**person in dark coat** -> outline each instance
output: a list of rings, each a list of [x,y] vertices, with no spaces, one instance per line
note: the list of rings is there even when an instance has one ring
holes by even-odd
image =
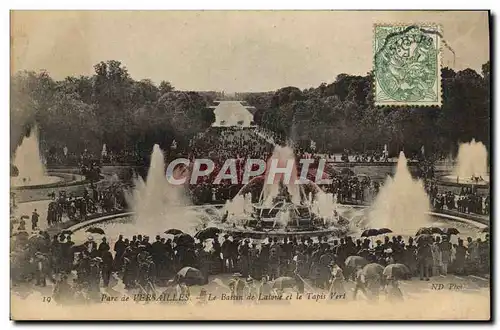
[[[241,273],[243,277],[247,278],[249,274],[249,240],[245,239],[243,243],[239,248],[239,252],[240,260],[239,259],[240,265]]]
[[[464,245],[464,241],[462,239],[458,239],[458,244],[456,247],[455,259],[454,264],[455,272],[459,275],[464,274],[465,262],[466,257],[467,249]]]
[[[221,245],[217,237],[215,237],[212,244],[213,252],[213,256],[215,264],[217,268],[217,272],[219,272],[223,271],[223,260],[221,257],[221,251],[222,253]]]
[[[259,251],[255,242],[252,242],[252,246],[249,250],[249,272],[251,277],[254,278],[260,278],[262,274],[261,273],[261,269],[259,261]]]
[[[115,242],[114,249],[116,256],[122,256],[125,251],[126,247],[126,246],[123,240],[123,235],[119,235],[118,240]]]
[[[201,272],[203,274],[204,280],[203,284],[207,284],[208,282],[209,273],[210,267],[210,261],[211,255],[203,248],[199,250],[198,249],[197,256],[198,264],[198,268]]]
[[[105,250],[101,251],[102,267],[102,273],[103,283],[105,287],[108,287],[111,275],[113,268],[113,258],[112,254],[109,250]]]
[[[102,240],[103,241],[99,244],[98,251],[101,253],[105,251],[109,251],[110,249],[110,247],[108,243],[107,242],[106,237],[103,237]]]
[[[269,249],[269,274],[270,280],[274,280],[280,276],[280,269],[279,269],[281,254],[281,250],[280,246],[276,237],[275,237],[272,244]]]
[[[430,269],[433,261],[431,247],[428,242],[424,241],[423,242],[419,242],[417,249],[417,257],[419,266],[420,274],[420,279],[428,281],[430,276]]]
[[[229,235],[224,235],[224,240],[221,247],[223,259],[224,271],[228,273],[232,272],[234,266],[232,262],[231,253],[231,247],[232,243],[229,239]]]
[[[267,239],[267,243],[263,242],[262,244],[261,242],[261,247],[259,257],[259,263],[261,267],[261,274],[264,276],[269,276],[269,260],[270,244],[269,246],[270,241],[271,240]]]
[[[39,218],[40,217],[38,213],[37,214],[37,209],[34,209],[34,210],[31,217],[32,226],[32,230],[34,231],[37,230],[38,226]]]
[[[62,244],[61,249],[63,259],[63,263],[62,267],[64,272],[70,272],[72,268],[74,260],[74,250],[73,248],[75,243],[72,240],[70,235],[68,235],[66,239],[66,242]]]

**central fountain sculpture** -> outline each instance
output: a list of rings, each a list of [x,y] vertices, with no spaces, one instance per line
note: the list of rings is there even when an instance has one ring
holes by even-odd
[[[269,172],[254,178],[240,190],[233,200],[227,202],[224,208],[225,213],[224,230],[253,237],[260,237],[264,235],[277,235],[281,236],[292,235],[323,235],[335,233],[340,234],[349,230],[348,220],[339,216],[336,210],[334,195],[323,192],[314,182],[302,178],[298,184],[297,169],[293,166],[290,175],[286,180],[286,175],[274,176],[274,180],[268,180]],[[295,158],[292,148],[277,146],[268,162],[268,166],[274,160],[281,168],[287,161]],[[256,197],[258,198],[256,202],[252,202]]]

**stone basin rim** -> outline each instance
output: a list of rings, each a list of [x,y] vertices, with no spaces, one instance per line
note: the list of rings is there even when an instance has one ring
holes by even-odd
[[[78,223],[67,228],[64,230],[69,230],[73,232],[77,231],[90,226],[96,224],[119,218],[126,217],[130,217],[136,213],[132,211],[123,212],[99,217]],[[435,212],[427,212],[428,215],[435,216],[439,218],[465,223],[476,227],[482,229],[489,226],[476,220],[467,219],[462,217],[441,213]],[[364,206],[360,205],[352,206],[350,205],[349,207],[361,209],[368,208],[368,206]]]

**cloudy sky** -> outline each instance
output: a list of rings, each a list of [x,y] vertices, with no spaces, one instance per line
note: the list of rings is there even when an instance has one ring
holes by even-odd
[[[332,82],[339,73],[364,74],[372,69],[372,36],[374,23],[407,23],[432,22],[442,25],[444,39],[455,51],[454,66],[452,53],[445,49],[443,53],[443,65],[459,70],[470,67],[480,72],[481,65],[489,60],[489,28],[487,12],[376,12],[370,11],[332,12],[305,11],[245,12],[198,11],[184,12],[146,11],[137,12],[117,11],[60,12],[48,11],[16,12],[11,13],[11,71],[46,69],[56,80],[71,75],[88,75],[93,73],[93,65],[102,60],[119,60],[126,66],[134,79],[148,78],[158,83],[162,80],[170,81],[176,88],[190,90],[265,91],[291,85],[301,88],[315,87],[324,82]]]

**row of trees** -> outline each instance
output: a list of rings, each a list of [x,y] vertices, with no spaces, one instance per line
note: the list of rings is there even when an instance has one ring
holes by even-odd
[[[373,76],[370,72],[365,76],[338,75],[335,82],[304,90],[293,87],[285,87],[273,93],[244,94],[244,98],[247,103],[257,108],[255,119],[256,123],[293,140],[297,143],[309,144],[312,139],[319,150],[327,152],[339,152],[346,148],[361,151],[380,149],[387,143],[392,154],[403,149],[408,153],[420,152],[422,145],[428,153],[443,152],[448,153],[456,151],[457,142],[470,141],[473,137],[489,146],[490,108],[490,67],[489,62],[482,66],[482,76],[471,69],[456,72],[448,68],[442,69],[443,107],[374,107],[372,99]]]
[[[119,61],[108,61],[95,64],[95,73],[91,76],[69,77],[61,81],[54,81],[47,72],[19,72],[11,79],[11,154],[34,124],[38,125],[42,144],[42,149],[49,152],[61,152],[66,145],[70,152],[81,153],[86,149],[95,153],[100,151],[105,142],[109,151],[118,152],[125,150],[149,153],[153,144],[158,143],[164,148],[169,147],[174,138],[180,146],[187,145],[190,138],[196,133],[207,128],[215,119],[213,112],[206,108],[212,103],[213,94],[178,91],[168,82],[163,81],[157,86],[149,80],[136,81],[131,78],[126,69]]]
[[[427,152],[443,151],[448,153],[456,148],[458,142],[476,139],[489,146],[490,126],[490,62],[483,65],[481,75],[470,69],[456,72],[448,68],[442,69],[443,93],[443,107],[374,107],[372,100],[373,77],[370,73],[365,76],[338,75],[335,82],[304,90],[293,87],[285,87],[274,92],[237,94],[256,109],[255,123],[300,143],[309,144],[313,139],[318,150],[326,152],[339,152],[346,148],[361,151],[380,149],[386,143],[393,153],[403,149],[408,153],[420,151],[422,144]],[[71,152],[79,153],[86,149],[98,153],[104,142],[113,153],[125,150],[149,154],[153,144],[158,143],[166,149],[175,138],[180,148],[186,146],[193,135],[208,128],[215,119],[213,112],[207,107],[222,94],[213,92],[194,92],[176,91],[170,83],[163,81],[157,86],[149,80],[134,81],[119,61],[107,61],[95,65],[95,73],[91,76],[69,77],[61,81],[54,81],[47,72],[19,72],[11,78],[11,153],[35,122],[39,126],[43,149],[52,152],[61,151],[66,145]]]

